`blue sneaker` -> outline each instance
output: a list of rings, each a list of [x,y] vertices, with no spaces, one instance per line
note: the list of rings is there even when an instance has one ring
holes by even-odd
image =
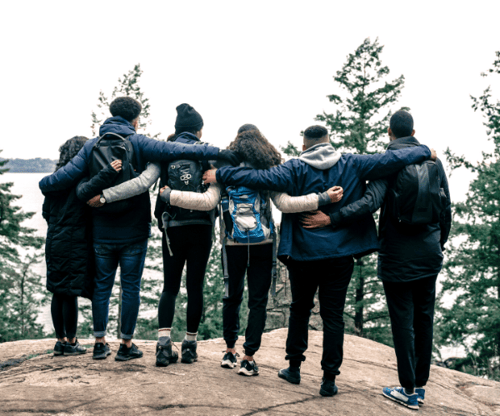
[[[423,388],[415,388],[415,392],[418,396],[418,401],[419,405],[423,405],[424,404],[425,394],[425,389]]]
[[[414,393],[409,395],[405,393],[404,388],[400,387],[389,388],[385,387],[382,394],[389,399],[394,401],[402,405],[414,410],[419,410],[418,399],[418,394]]]

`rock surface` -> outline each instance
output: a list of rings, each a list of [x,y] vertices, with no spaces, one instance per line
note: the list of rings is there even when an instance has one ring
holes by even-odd
[[[237,375],[236,370],[222,369],[219,364],[225,347],[222,339],[198,342],[199,362],[192,364],[173,364],[165,368],[155,368],[155,341],[134,341],[144,353],[143,358],[125,362],[114,362],[114,356],[118,348],[118,342],[110,342],[113,354],[104,361],[92,361],[91,347],[86,355],[75,357],[56,357],[50,352],[54,345],[54,340],[23,341],[0,344],[0,414],[17,415],[49,414],[70,415],[103,414],[234,415],[384,415],[403,415],[416,413],[384,398],[381,394],[382,387],[398,385],[395,356],[393,349],[366,339],[346,335],[344,361],[337,381],[339,395],[325,399],[318,394],[322,374],[320,365],[322,332],[310,331],[307,360],[302,367],[302,381],[300,385],[292,385],[277,377],[277,371],[288,365],[283,356],[287,329],[280,329],[264,335],[262,348],[256,357],[260,370],[260,376],[250,378]],[[418,412],[422,415],[500,415],[500,383],[486,380],[455,371],[433,366],[431,370],[431,378],[426,390],[426,403]],[[81,340],[81,345],[92,345],[92,340]],[[241,338],[236,347],[241,352]]]

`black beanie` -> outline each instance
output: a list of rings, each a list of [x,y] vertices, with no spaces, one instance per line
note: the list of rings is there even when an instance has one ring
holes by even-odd
[[[177,112],[177,116],[175,126],[176,133],[180,133],[184,131],[198,131],[202,129],[203,125],[203,120],[201,116],[193,107],[185,103],[180,105],[176,108]]]

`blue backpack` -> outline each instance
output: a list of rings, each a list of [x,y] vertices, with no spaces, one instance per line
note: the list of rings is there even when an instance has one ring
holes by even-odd
[[[230,215],[232,226],[226,226],[226,234],[228,238],[244,244],[257,243],[267,240],[274,234],[274,226],[270,212],[270,207],[261,192],[242,186],[233,187],[231,186],[227,188],[228,199],[224,198],[222,202],[223,206],[223,211],[227,210]]]
[[[224,195],[221,200],[221,229],[225,231],[222,245],[223,269],[224,275],[225,297],[229,297],[229,281],[226,246],[226,241],[229,239],[245,244],[258,243],[266,240],[272,238],[272,283],[271,290],[273,296],[276,296],[277,267],[276,236],[275,226],[272,217],[271,207],[267,199],[261,192],[242,186],[233,187],[231,186],[226,189],[228,195]],[[248,255],[248,262],[247,267],[250,267],[250,255]]]

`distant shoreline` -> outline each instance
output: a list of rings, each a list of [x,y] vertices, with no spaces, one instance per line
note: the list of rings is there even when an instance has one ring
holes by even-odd
[[[45,159],[40,158],[30,159],[14,159],[0,158],[0,162],[6,160],[8,161],[5,165],[0,167],[0,169],[8,169],[8,173],[50,173],[54,172],[56,166],[57,160]]]

